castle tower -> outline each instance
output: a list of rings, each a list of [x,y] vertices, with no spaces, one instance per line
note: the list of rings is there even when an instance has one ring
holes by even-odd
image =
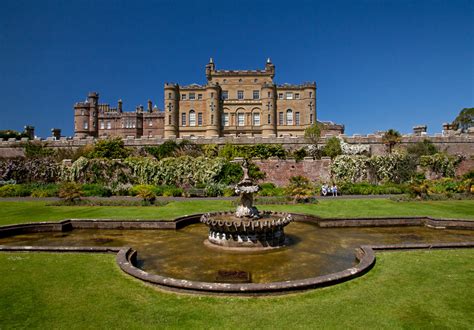
[[[207,116],[206,120],[207,122],[206,136],[212,137],[213,136],[220,136],[221,130],[221,116],[220,95],[221,87],[217,84],[211,83],[206,86],[207,100],[207,112],[206,110]]]
[[[164,92],[165,92],[164,99],[165,118],[164,131],[164,138],[173,138],[179,136],[178,126],[179,112],[179,97],[180,99],[179,85],[171,83],[165,83]]]
[[[276,127],[276,116],[277,112],[276,105],[276,89],[274,84],[263,83],[261,91],[262,105],[262,136],[266,137],[277,134]]]
[[[269,73],[271,78],[273,79],[275,75],[275,65],[272,63],[270,58],[268,58],[266,62],[265,69],[266,72]]]
[[[316,84],[317,83],[313,82],[312,83],[308,83],[304,85],[304,93],[305,107],[307,107],[308,111],[308,116],[307,116],[302,120],[302,124],[305,125],[311,125],[317,122],[316,99]]]
[[[99,94],[96,92],[90,92],[88,95],[88,102],[90,107],[89,115],[90,113],[89,120],[89,136],[98,137],[98,106]]]
[[[206,66],[206,77],[208,81],[210,81],[212,77],[212,74],[215,70],[215,65],[213,61],[213,58],[210,58],[209,62]]]

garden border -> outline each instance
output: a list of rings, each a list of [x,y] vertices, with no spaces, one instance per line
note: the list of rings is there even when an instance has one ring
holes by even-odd
[[[241,284],[227,283],[217,283],[182,280],[148,273],[136,267],[137,251],[129,247],[81,247],[19,246],[8,246],[0,245],[0,251],[7,252],[19,251],[26,252],[99,253],[116,253],[116,261],[121,270],[134,277],[168,290],[201,293],[240,295],[256,295],[276,293],[286,293],[320,287],[328,286],[344,282],[363,275],[373,267],[376,261],[375,251],[422,249],[473,248],[474,242],[461,242],[459,243],[410,244],[380,245],[364,245],[356,249],[355,257],[359,261],[357,265],[339,272],[298,280],[267,283],[245,283]],[[134,220],[73,219],[56,222],[44,222],[9,225],[0,227],[0,237],[34,232],[61,231],[67,231],[75,229],[179,229],[191,224],[199,222],[200,214],[182,216],[171,221],[150,220],[146,221]],[[427,217],[398,217],[339,219],[327,218],[323,219],[309,215],[292,213],[296,221],[315,223],[321,227],[326,227],[405,226],[426,226],[431,228],[440,229],[448,228],[474,230],[474,221],[455,219],[438,219]]]

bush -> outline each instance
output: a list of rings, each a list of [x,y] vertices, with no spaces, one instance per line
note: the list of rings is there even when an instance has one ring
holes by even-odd
[[[342,150],[340,140],[336,137],[332,137],[327,140],[327,141],[323,149],[323,153],[324,155],[333,159],[337,156],[341,155],[342,154]]]
[[[184,190],[181,188],[176,187],[172,186],[169,186],[164,188],[163,193],[162,195],[165,197],[179,197],[183,196]]]
[[[348,195],[369,195],[392,194],[403,194],[408,192],[408,186],[405,184],[400,184],[388,183],[379,185],[371,184],[366,182],[358,183],[353,183],[345,182],[340,184],[338,189],[341,194]]]
[[[154,203],[156,199],[156,195],[154,190],[154,186],[150,185],[140,185],[136,187],[135,187],[137,194],[137,196],[141,198],[142,200],[142,204],[145,205],[153,204]]]
[[[79,201],[80,201],[83,194],[81,187],[81,185],[76,183],[70,182],[64,182],[60,184],[59,188],[59,192],[58,194],[61,199],[67,204],[75,204]]]
[[[205,191],[207,197],[215,197],[222,196],[226,187],[226,185],[217,183],[210,183],[210,184],[206,186]]]
[[[58,180],[60,173],[60,167],[53,158],[47,158],[25,159],[0,159],[0,181],[9,181],[13,180],[17,183],[27,183],[31,182],[38,183],[48,183],[55,182]]]
[[[0,197],[23,197],[30,196],[32,190],[28,187],[22,185],[18,185],[14,184],[16,185],[5,185],[1,187],[0,188]]]
[[[119,159],[123,159],[127,157],[130,153],[129,149],[125,148],[123,140],[120,138],[112,138],[108,139],[104,139],[98,140],[94,146],[93,150],[87,154],[87,158],[98,158]]]
[[[40,198],[50,197],[54,197],[58,196],[58,192],[59,188],[57,184],[34,184],[29,186],[31,189],[31,197]]]
[[[93,196],[104,197],[108,197],[112,195],[112,193],[111,189],[102,185],[98,184],[83,184],[82,188],[84,195],[88,197]]]
[[[307,202],[313,197],[314,193],[314,188],[311,184],[309,179],[305,177],[301,176],[294,176],[290,178],[289,183],[285,190],[288,196],[293,197],[294,202]]]

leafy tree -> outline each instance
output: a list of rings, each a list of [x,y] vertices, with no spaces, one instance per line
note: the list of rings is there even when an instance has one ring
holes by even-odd
[[[421,141],[409,146],[407,149],[408,154],[415,156],[416,158],[420,158],[422,156],[428,155],[432,155],[437,154],[438,150],[434,144],[429,140],[427,139],[423,139],[425,140]]]
[[[454,125],[455,129],[460,129],[463,131],[461,132],[466,132],[469,128],[474,126],[474,108],[463,108],[453,122],[452,124]]]
[[[401,142],[401,134],[397,131],[393,129],[388,129],[390,130],[386,131],[382,138],[383,143],[388,147],[389,151],[389,153],[392,153],[393,147],[397,144]]]
[[[325,147],[324,145],[324,147],[323,151],[325,155],[332,158],[332,159],[336,157],[337,156],[342,154],[342,150],[341,146],[340,141],[337,137],[332,137],[327,140]]]
[[[309,179],[303,176],[294,176],[289,179],[289,185],[285,188],[286,192],[289,196],[293,197],[295,203],[308,201],[314,194],[314,190],[312,185]]]
[[[130,155],[130,149],[125,148],[123,140],[120,138],[112,138],[110,139],[105,139],[97,141],[92,151],[88,154],[88,158],[98,158],[119,159],[123,159]]]
[[[316,123],[305,129],[304,136],[309,142],[315,145],[317,145],[321,135],[321,131],[323,127],[324,126],[320,123]]]
[[[83,193],[81,185],[73,182],[64,182],[60,184],[58,196],[62,199],[67,203],[70,204],[74,204],[78,202],[81,198],[83,195]]]

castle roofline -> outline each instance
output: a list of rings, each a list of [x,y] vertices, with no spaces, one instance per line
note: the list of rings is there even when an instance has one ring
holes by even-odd
[[[316,88],[316,83],[314,82],[306,82],[302,84],[288,84],[290,83],[278,84],[276,86],[277,88],[288,89],[299,89],[307,87]]]

